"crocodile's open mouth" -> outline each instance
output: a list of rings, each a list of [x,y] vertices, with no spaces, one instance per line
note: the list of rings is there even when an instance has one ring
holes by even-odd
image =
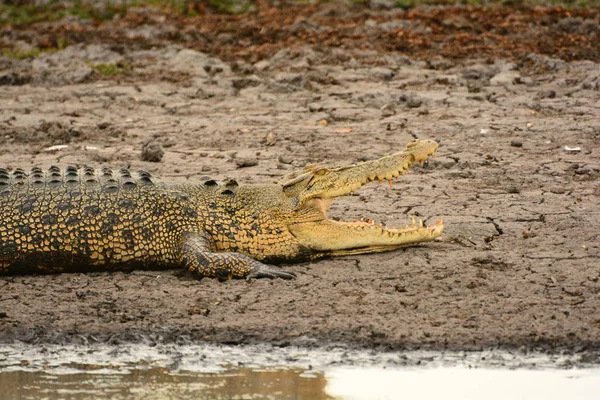
[[[298,200],[297,212],[298,220],[289,226],[290,231],[300,243],[317,252],[335,255],[365,253],[383,251],[420,242],[433,240],[443,232],[443,224],[440,219],[432,226],[425,226],[422,221],[413,220],[411,224],[405,227],[392,228],[366,220],[348,222],[332,220],[326,216],[330,204],[335,198],[349,195],[369,183],[375,181],[392,183],[395,178],[406,173],[413,163],[423,163],[436,152],[438,145],[434,140],[418,140],[408,144],[403,151],[379,159],[336,168],[312,166],[306,167],[304,171],[287,176],[282,189],[291,196],[297,196]]]
[[[432,225],[428,226],[420,219],[412,218],[411,223],[405,226],[393,227],[387,226],[381,223],[377,224],[374,220],[363,218],[357,221],[346,221],[329,218],[327,215],[330,204],[334,201],[334,198],[323,199],[319,198],[313,198],[306,204],[318,208],[322,214],[323,219],[310,223],[304,223],[302,228],[296,226],[293,230],[295,236],[305,238],[301,241],[306,242],[305,232],[309,234],[312,238],[310,246],[313,250],[324,251],[334,255],[368,253],[388,250],[401,247],[419,242],[430,241],[440,236],[444,228],[441,218]]]
[[[329,218],[327,214],[330,206],[337,196],[326,198],[312,198],[305,203],[305,208],[313,210],[320,215],[314,221],[297,223],[290,226],[290,231],[301,243],[314,251],[332,255],[345,255],[370,253],[390,250],[421,242],[434,240],[442,234],[444,227],[442,220],[438,220],[432,225],[428,226],[424,224],[422,220],[413,218],[409,225],[402,227],[390,227],[383,224],[376,224],[374,220],[363,218],[357,221],[345,221]],[[368,179],[365,184],[373,180]]]

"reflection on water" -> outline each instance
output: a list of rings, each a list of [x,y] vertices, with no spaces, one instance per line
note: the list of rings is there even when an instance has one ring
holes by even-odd
[[[323,373],[314,373],[296,369],[261,370],[246,368],[228,369],[221,372],[202,373],[198,372],[174,372],[164,368],[142,366],[122,372],[117,368],[97,368],[97,366],[81,365],[84,370],[42,371],[33,372],[17,371],[0,373],[0,391],[2,399],[65,399],[72,400],[95,399],[308,399],[370,400],[385,399],[502,400],[506,399],[553,400],[596,400],[600,389],[600,369],[568,370],[513,370],[471,369],[463,367],[423,368],[396,369],[343,367],[332,368]]]
[[[341,346],[309,350],[296,347],[279,348],[270,346],[218,346],[138,345],[44,346],[0,344],[0,400],[41,399],[315,399],[356,400],[403,399],[474,399],[581,400],[596,399],[600,390],[600,367],[585,360],[599,360],[582,354],[554,354],[505,352],[496,350],[477,352],[435,352],[431,351],[385,352],[352,350]]]
[[[17,371],[0,373],[0,391],[2,399],[38,399],[42,398],[78,400],[89,399],[188,399],[192,398],[215,399],[330,399],[325,393],[325,378],[323,373],[306,373],[300,370],[256,370],[244,368],[215,373],[182,372],[174,373],[165,368],[143,368],[121,373],[116,369],[96,369],[87,367],[87,372],[58,373],[41,371],[35,372]]]
[[[598,400],[600,391],[600,369],[559,370],[555,369],[534,370],[528,369],[509,370],[505,369],[479,369],[455,366],[438,368],[374,369],[339,368],[326,373],[327,384],[325,392],[336,399],[351,400],[394,399],[492,400]]]

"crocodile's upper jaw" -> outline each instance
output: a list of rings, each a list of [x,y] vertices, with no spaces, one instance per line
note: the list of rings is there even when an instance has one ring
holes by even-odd
[[[386,251],[413,244],[433,240],[441,235],[444,227],[441,219],[431,226],[424,226],[422,222],[413,220],[410,226],[395,228],[389,228],[382,225],[375,225],[372,221],[348,222],[337,221],[329,219],[326,214],[329,205],[334,198],[346,195],[375,180],[387,180],[391,182],[393,178],[405,173],[414,162],[422,162],[434,154],[438,147],[437,143],[431,140],[410,142],[404,151],[380,159],[334,169],[310,167],[304,173],[288,176],[289,181],[283,184],[284,190],[298,197],[298,205],[296,210],[298,218],[288,225],[288,229],[300,244],[313,250],[317,256],[324,255],[343,255],[369,253]]]

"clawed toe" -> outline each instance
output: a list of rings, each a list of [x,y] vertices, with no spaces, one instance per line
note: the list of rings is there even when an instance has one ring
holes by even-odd
[[[247,279],[257,278],[255,279],[264,278],[268,278],[272,279],[279,278],[288,280],[297,278],[295,273],[286,271],[277,267],[262,264],[259,266],[255,266],[247,277]]]

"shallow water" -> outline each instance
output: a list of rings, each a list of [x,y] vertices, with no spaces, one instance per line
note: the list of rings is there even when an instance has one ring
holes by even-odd
[[[225,399],[383,399],[440,398],[453,399],[596,399],[600,389],[600,366],[585,364],[574,355],[522,354],[498,351],[478,352],[420,352],[384,353],[348,350],[342,347],[308,351],[301,348],[275,348],[266,346],[233,347],[215,346],[126,346],[0,346],[0,399],[185,399],[192,398]]]

